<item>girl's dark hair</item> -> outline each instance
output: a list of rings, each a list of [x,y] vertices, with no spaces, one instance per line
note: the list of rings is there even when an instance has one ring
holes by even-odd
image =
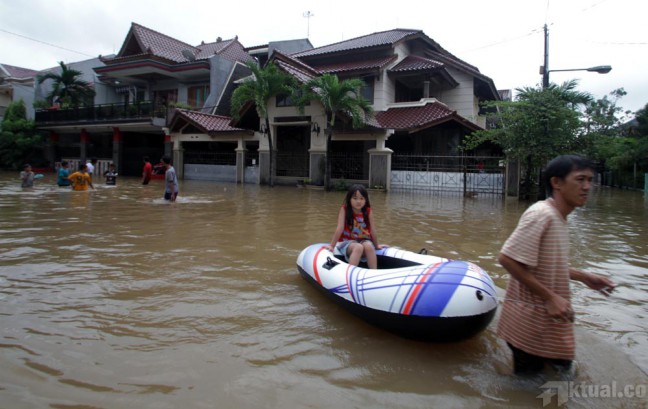
[[[576,155],[563,155],[555,158],[549,162],[545,168],[543,173],[545,186],[547,197],[552,197],[553,192],[553,188],[551,184],[551,180],[554,176],[563,179],[571,172],[575,170],[579,170],[588,169],[595,170],[593,162],[584,157]]]
[[[351,205],[351,199],[355,192],[359,192],[365,199],[365,204],[362,210],[364,221],[369,228],[370,224],[368,214],[368,209],[371,207],[369,198],[368,193],[364,186],[359,184],[355,184],[350,186],[345,197],[344,202],[346,206],[346,217],[345,221],[348,226],[353,226],[353,209]]]

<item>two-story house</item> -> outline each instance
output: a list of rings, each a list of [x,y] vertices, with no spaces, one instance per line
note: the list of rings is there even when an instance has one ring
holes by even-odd
[[[428,172],[413,176],[424,179],[436,177],[429,172],[435,168],[456,168],[458,173],[467,166],[459,149],[463,136],[485,127],[485,117],[480,112],[480,101],[500,99],[492,80],[473,66],[452,55],[420,30],[396,29],[372,34],[329,45],[291,53],[278,49],[269,56],[269,60],[302,83],[325,73],[335,74],[342,79],[359,78],[367,84],[360,93],[373,104],[375,115],[361,129],[354,129],[344,119],[336,124],[332,146],[332,178],[359,182],[387,188],[397,185],[406,186],[411,170]],[[300,179],[323,180],[323,161],[326,153],[325,114],[321,105],[314,101],[301,113],[283,96],[270,100],[267,108],[276,152],[276,183],[293,184]],[[179,152],[191,150],[192,139],[200,139],[199,131],[206,130],[204,140],[230,140],[227,150],[236,150],[239,159],[229,167],[239,166],[238,172],[229,171],[230,180],[245,181],[244,168],[255,165],[244,158],[252,156],[259,167],[258,177],[253,183],[266,181],[269,168],[269,147],[266,133],[259,126],[258,118],[240,122],[235,126],[255,130],[254,135],[233,137],[232,130],[208,126],[208,117],[191,117],[185,112],[178,112],[170,128],[172,140],[176,141],[175,149]],[[193,166],[190,158],[184,158],[183,166],[195,175],[201,172]],[[475,161],[471,165],[475,169],[481,165]],[[220,118],[221,124],[227,122],[226,118]],[[197,177],[185,173],[185,177]]]
[[[233,82],[250,74],[244,63],[253,59],[236,38],[225,40],[219,38],[214,42],[191,45],[133,22],[119,53],[114,55],[71,65],[83,73],[83,79],[94,87],[96,94],[94,106],[77,108],[41,110],[36,113],[37,127],[50,132],[50,141],[59,159],[85,160],[94,157],[99,158],[100,170],[110,162],[115,163],[121,175],[141,175],[143,157],[148,156],[155,162],[164,154],[171,154],[170,139],[166,126],[168,114],[178,106],[214,113],[215,108],[226,109],[228,94]],[[49,84],[44,84],[43,95]]]

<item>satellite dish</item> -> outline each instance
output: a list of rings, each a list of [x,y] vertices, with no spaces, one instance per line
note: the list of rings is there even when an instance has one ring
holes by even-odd
[[[187,50],[189,49],[185,49],[180,53],[189,61],[195,61],[196,58],[192,52],[193,51]]]

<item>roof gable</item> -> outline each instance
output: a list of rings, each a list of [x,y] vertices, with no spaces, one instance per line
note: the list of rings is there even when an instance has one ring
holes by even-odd
[[[195,127],[201,131],[208,134],[219,132],[249,132],[249,131],[231,126],[232,118],[230,117],[209,114],[196,111],[181,109],[176,109],[173,116],[170,127],[172,131],[178,131],[188,124]]]
[[[0,74],[4,74],[3,76],[10,78],[19,79],[28,79],[38,76],[39,72],[35,70],[14,66],[6,64],[0,64]]]
[[[209,43],[203,43],[198,46],[194,46],[133,22],[131,28],[115,60],[131,59],[138,56],[153,56],[174,63],[187,63],[196,60],[205,60],[215,55],[221,55],[228,60],[246,62],[252,58],[240,43],[237,38]]]
[[[452,121],[458,122],[470,129],[477,130],[482,128],[462,117],[442,103],[434,99],[428,99],[418,103],[404,105],[390,108],[375,114],[375,121],[379,124],[381,128],[401,130],[406,130],[412,132],[438,125],[445,122]]]
[[[198,53],[200,49],[156,31],[140,25],[136,23],[132,23],[131,29],[123,46],[118,55],[118,57],[133,55],[137,55],[136,51],[138,47],[141,54],[150,54],[175,62],[185,62],[189,61],[183,53],[186,50],[192,53],[195,57]]]
[[[392,30],[374,33],[348,40],[292,54],[293,57],[298,58],[322,55],[327,54],[384,46],[391,46],[409,37],[421,34],[422,30],[402,29]]]

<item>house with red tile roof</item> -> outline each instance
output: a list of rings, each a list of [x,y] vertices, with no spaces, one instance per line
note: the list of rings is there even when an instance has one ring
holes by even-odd
[[[302,83],[325,73],[336,74],[340,79],[361,78],[366,85],[359,93],[371,102],[375,112],[362,128],[354,130],[349,121],[338,121],[334,130],[332,145],[332,179],[359,182],[372,186],[391,187],[395,184],[403,185],[404,176],[398,172],[412,166],[419,167],[430,166],[430,157],[444,157],[442,166],[460,169],[470,166],[476,167],[477,162],[466,165],[465,154],[459,148],[464,136],[486,127],[485,117],[480,111],[480,102],[499,99],[499,95],[492,80],[473,66],[448,52],[420,30],[394,29],[289,54],[275,51],[269,59],[279,67]],[[322,181],[322,162],[326,154],[326,138],[321,131],[326,128],[325,112],[315,100],[299,115],[294,108],[275,98],[269,101],[268,114],[271,119],[272,135],[276,135],[277,181],[292,184],[296,177]],[[485,147],[484,154],[502,153],[491,147]],[[268,147],[262,143],[260,147],[261,158]]]
[[[84,79],[94,87],[97,93],[94,106],[70,109],[43,110],[36,113],[36,121],[39,128],[50,132],[50,139],[59,159],[68,159],[98,157],[100,162],[114,162],[121,175],[141,175],[142,156],[154,158],[173,154],[173,145],[168,134],[167,119],[178,106],[214,114],[229,113],[229,96],[227,90],[231,90],[233,81],[250,75],[245,63],[253,59],[236,37],[226,40],[218,38],[213,42],[203,42],[198,45],[192,45],[133,22],[119,51],[115,56],[100,57],[91,68],[83,67]]]
[[[0,63],[0,122],[9,104],[15,101],[23,100],[27,109],[29,119],[33,117],[34,85],[36,76],[38,75],[38,71],[26,68]]]
[[[278,42],[246,48],[236,38],[192,45],[137,24],[133,23],[119,52],[115,56],[103,57],[93,69],[95,90],[104,90],[105,98],[72,119],[64,110],[42,112],[39,127],[50,130],[53,142],[63,140],[58,133],[67,133],[81,147],[78,157],[103,156],[116,163],[122,175],[139,175],[142,156],[171,155],[179,175],[187,179],[200,179],[263,184],[269,177],[269,154],[268,133],[262,128],[252,104],[245,108],[240,121],[231,119],[229,99],[237,84],[251,74],[245,63],[270,61],[302,83],[326,73],[334,74],[342,79],[359,78],[366,82],[360,93],[372,103],[375,113],[361,128],[355,129],[344,118],[336,124],[331,151],[333,179],[387,188],[403,185],[402,180],[411,177],[398,172],[431,167],[430,157],[445,157],[443,166],[467,167],[465,153],[458,149],[464,136],[487,125],[480,109],[481,102],[500,98],[493,81],[474,66],[454,56],[420,30],[398,29],[379,32],[316,48],[306,39]],[[285,97],[271,98],[268,109],[276,153],[276,183],[292,184],[305,179],[321,180],[326,152],[325,113],[315,100],[301,112]],[[75,156],[69,147],[59,149]],[[415,178],[432,178],[430,174]]]

